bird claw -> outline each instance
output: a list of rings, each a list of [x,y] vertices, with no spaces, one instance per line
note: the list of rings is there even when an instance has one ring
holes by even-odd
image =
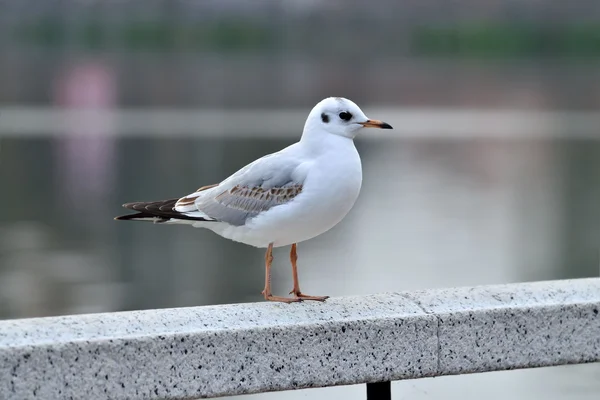
[[[298,297],[292,297],[292,298],[269,295],[265,296],[265,300],[270,301],[279,302],[290,303],[301,302],[305,299]]]
[[[300,299],[303,300],[310,300],[323,302],[331,296],[316,296],[306,295],[300,292],[296,292],[293,290],[288,294],[294,294],[294,298]]]

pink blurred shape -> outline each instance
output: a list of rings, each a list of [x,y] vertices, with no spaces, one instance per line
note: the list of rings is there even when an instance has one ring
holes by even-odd
[[[117,99],[117,88],[115,74],[112,68],[102,61],[76,61],[71,65],[67,66],[56,81],[54,93],[54,103],[68,112],[65,121],[65,135],[58,139],[56,149],[59,199],[64,202],[66,207],[73,208],[78,211],[87,210],[82,215],[92,217],[106,205],[107,196],[113,186],[115,174],[115,142],[114,135],[115,127],[110,112],[115,107]]]

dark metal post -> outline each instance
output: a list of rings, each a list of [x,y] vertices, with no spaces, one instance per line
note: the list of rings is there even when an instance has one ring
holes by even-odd
[[[391,400],[391,382],[386,382],[367,383],[367,400]]]

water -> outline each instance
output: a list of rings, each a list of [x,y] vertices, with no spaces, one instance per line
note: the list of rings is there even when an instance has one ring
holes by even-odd
[[[80,313],[260,301],[263,282],[263,251],[225,240],[209,232],[186,227],[112,221],[122,212],[121,202],[175,197],[216,182],[257,157],[290,144],[290,140],[262,140],[179,138],[64,137],[3,138],[0,156],[0,176],[4,195],[0,200],[0,319]],[[600,264],[600,140],[561,140],[473,139],[460,140],[364,139],[357,142],[363,161],[364,183],[360,198],[349,216],[332,231],[299,246],[299,271],[303,290],[310,294],[340,296],[426,288],[598,276]],[[441,378],[393,383],[396,398],[488,397],[516,398],[590,399],[600,391],[599,365],[590,365]],[[357,386],[262,395],[258,398],[363,398],[364,386]],[[284,295],[292,286],[286,248],[275,250],[274,291]]]

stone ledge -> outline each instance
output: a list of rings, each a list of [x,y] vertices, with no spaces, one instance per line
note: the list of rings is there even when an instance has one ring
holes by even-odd
[[[68,398],[109,399],[189,399],[282,390],[418,378],[422,377],[600,361],[600,279],[571,280],[395,293],[357,297],[333,298],[324,303],[305,302],[298,304],[258,303],[0,321],[0,399]]]

